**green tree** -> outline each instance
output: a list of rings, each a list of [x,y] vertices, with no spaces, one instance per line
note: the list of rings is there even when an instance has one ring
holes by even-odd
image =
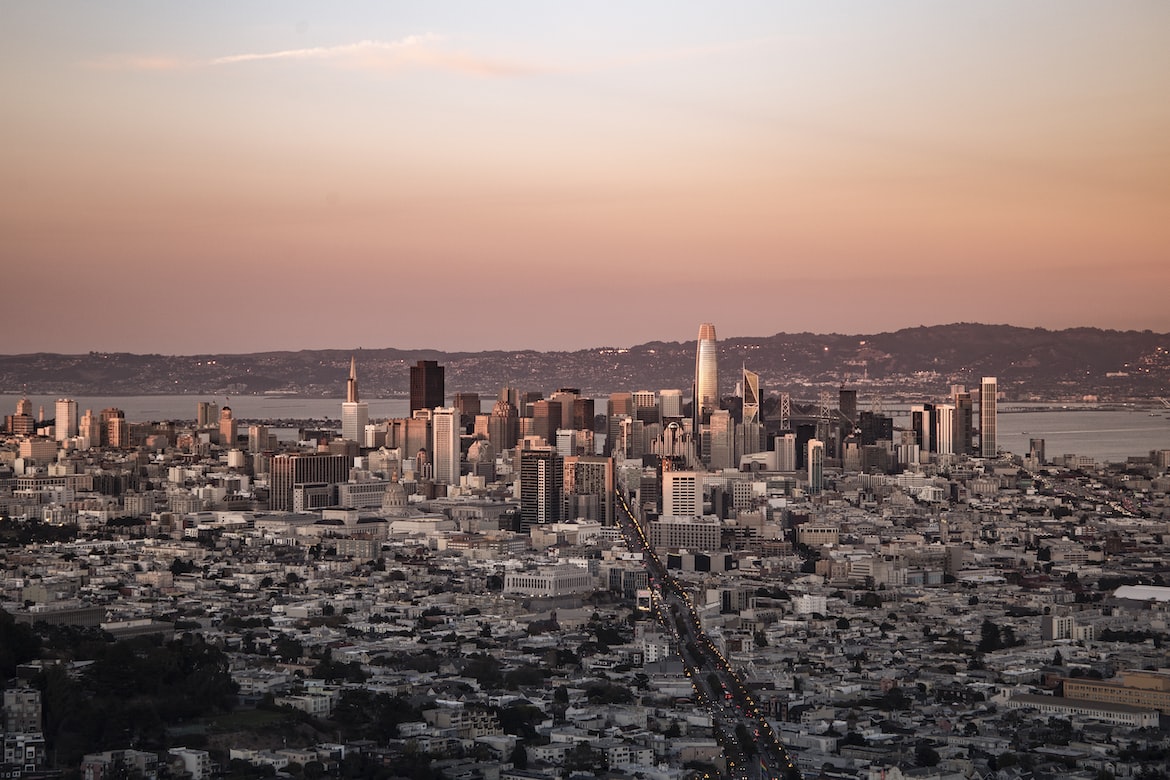
[[[544,712],[534,705],[526,701],[520,701],[496,710],[501,729],[504,733],[519,736],[524,742],[537,738],[536,726],[544,720]]]
[[[588,683],[585,687],[587,699],[593,704],[611,705],[616,704],[627,704],[633,701],[633,692],[627,687],[602,681]]]
[[[14,617],[4,610],[0,608],[0,680],[6,680],[15,676],[17,667],[22,664],[35,659],[39,656],[41,642],[31,627],[25,624],[17,623]]]
[[[74,678],[66,674],[58,667],[49,668],[37,678],[36,685],[41,690],[46,747],[54,752],[60,764],[74,764],[82,754],[132,742],[145,750],[165,748],[167,726],[230,710],[235,704],[236,687],[230,676],[226,655],[197,635],[187,634],[166,644],[158,637],[144,637],[93,647],[92,663]]]
[[[192,560],[185,561],[178,557],[175,557],[170,567],[170,571],[174,574],[177,575],[195,572],[199,570]]]
[[[1003,641],[1000,627],[989,619],[985,619],[981,625],[981,637],[976,649],[979,653],[993,652],[1003,648]]]
[[[522,687],[536,687],[543,684],[547,676],[545,671],[539,667],[528,664],[524,664],[504,674],[503,685],[510,690],[516,690]]]
[[[570,771],[580,771],[591,772],[602,771],[606,769],[605,755],[596,750],[586,742],[578,742],[565,753],[565,767]]]
[[[939,763],[940,759],[939,753],[927,743],[923,742],[916,747],[915,755],[916,763],[921,767],[934,767]]]
[[[294,662],[299,660],[304,654],[304,649],[301,642],[291,637],[281,636],[276,642],[273,648],[274,653],[277,657],[286,662]]]
[[[517,741],[509,756],[509,760],[516,769],[525,770],[528,766],[528,761],[527,752],[523,744]]]
[[[310,675],[314,679],[322,679],[328,682],[335,682],[340,681],[358,683],[364,682],[370,676],[358,661],[344,662],[334,661],[331,656],[322,659],[314,668]]]
[[[464,676],[477,680],[484,688],[494,688],[499,686],[503,680],[499,661],[495,657],[485,653],[477,653],[470,656],[464,666],[462,672]]]

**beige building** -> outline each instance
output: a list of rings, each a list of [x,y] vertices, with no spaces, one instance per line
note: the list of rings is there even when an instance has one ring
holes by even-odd
[[[650,540],[653,547],[660,551],[683,549],[694,551],[706,551],[719,550],[721,546],[721,537],[722,523],[719,518],[710,515],[699,517],[665,515],[651,522],[650,531]]]
[[[545,566],[536,571],[524,571],[509,573],[505,575],[504,593],[519,594],[533,596],[555,596],[592,591],[596,585],[594,577],[585,569],[572,565]]]
[[[1063,680],[1065,698],[1126,705],[1144,709],[1155,709],[1163,714],[1170,715],[1170,671],[1128,670],[1112,680],[1099,680],[1084,678],[1067,678]]]

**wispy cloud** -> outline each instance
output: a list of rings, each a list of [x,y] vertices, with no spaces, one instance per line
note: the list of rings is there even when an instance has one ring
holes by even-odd
[[[131,54],[110,56],[85,62],[85,66],[93,69],[145,71],[232,67],[268,62],[315,63],[338,69],[392,73],[408,69],[429,69],[486,77],[506,77],[551,71],[556,69],[545,65],[498,58],[460,50],[447,44],[443,36],[422,33],[391,41],[370,39],[338,45],[270,51],[235,53],[204,60]]]
[[[618,69],[643,64],[701,58],[769,44],[775,39],[765,38],[739,42],[636,52],[615,58],[572,64],[556,64],[500,58],[464,50],[451,45],[445,36],[427,33],[389,41],[373,39],[329,46],[227,54],[207,60],[185,60],[173,57],[142,55],[115,55],[84,63],[88,67],[107,70],[168,70],[230,67],[269,62],[312,63],[339,69],[392,73],[409,69],[429,69],[485,77],[509,77],[552,72],[586,72]]]
[[[426,68],[451,71],[480,76],[510,76],[543,71],[549,68],[531,64],[502,60],[459,51],[443,46],[445,38],[432,34],[410,36],[396,41],[367,40],[332,46],[227,55],[210,60],[209,65],[219,66],[266,61],[317,61],[346,69],[391,72],[407,68]]]
[[[389,54],[401,57],[411,49],[416,49],[441,40],[439,36],[428,34],[409,37],[396,41],[365,40],[354,43],[331,46],[284,50],[271,52],[235,54],[219,57],[209,61],[213,65],[220,65],[272,60],[318,60],[349,61],[366,59],[372,55],[384,55]]]

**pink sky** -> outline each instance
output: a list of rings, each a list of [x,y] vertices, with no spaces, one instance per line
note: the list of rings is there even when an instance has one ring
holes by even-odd
[[[1029,3],[732,3],[715,15],[709,4],[492,4],[356,3],[322,6],[244,2],[210,9],[196,4],[46,3],[9,5],[0,32],[0,85],[7,104],[0,135],[0,253],[6,273],[4,353],[36,351],[232,352],[310,348],[566,349],[692,338],[699,321],[716,322],[721,338],[800,331],[864,333],[954,321],[1170,330],[1170,46],[1170,5],[1160,2],[1105,3],[1052,1]]]

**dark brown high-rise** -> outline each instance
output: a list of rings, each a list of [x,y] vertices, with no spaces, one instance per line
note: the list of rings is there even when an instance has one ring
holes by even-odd
[[[410,411],[412,415],[416,410],[431,409],[444,406],[445,394],[444,368],[435,361],[425,360],[419,360],[416,365],[410,368]]]

